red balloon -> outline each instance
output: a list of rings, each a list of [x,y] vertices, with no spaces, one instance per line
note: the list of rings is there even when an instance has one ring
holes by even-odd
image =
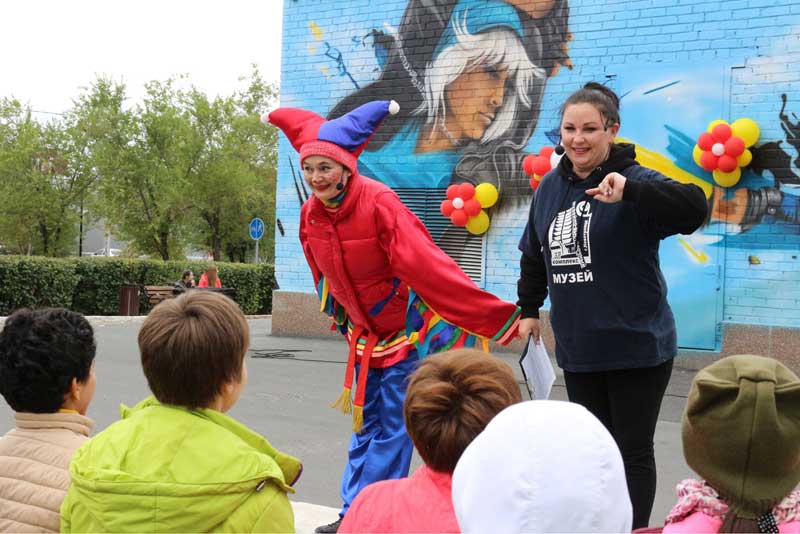
[[[463,208],[469,217],[472,217],[478,215],[482,209],[480,204],[477,200],[473,198],[466,201]]]
[[[541,183],[540,180],[538,180],[532,177],[529,182],[531,188],[535,191]]]
[[[723,172],[727,173],[732,172],[738,167],[738,163],[735,157],[725,154],[720,156],[718,162],[718,168]]]
[[[712,130],[711,135],[716,141],[724,143],[726,141],[731,137],[732,133],[732,129],[728,124],[720,123],[715,126]]]
[[[707,171],[711,171],[715,170],[718,166],[718,159],[711,151],[707,151],[702,154],[700,159],[701,167]]]
[[[549,159],[539,156],[534,160],[533,165],[534,174],[541,176],[544,176],[551,168]]]
[[[731,136],[724,144],[725,148],[725,152],[727,156],[737,157],[743,153],[745,149],[745,144],[743,140],[739,137],[735,136]]]
[[[534,174],[533,166],[533,162],[536,156],[532,154],[526,156],[523,160],[523,169],[526,174],[530,175]]]
[[[698,138],[697,144],[701,150],[707,151],[711,149],[715,141],[712,135],[707,132],[703,132]]]
[[[448,199],[452,200],[458,197],[459,188],[459,184],[453,184],[448,187],[446,191],[446,195]]]
[[[442,214],[446,217],[450,217],[454,210],[455,209],[453,205],[451,200],[447,199],[442,202],[440,208]]]
[[[466,226],[468,221],[468,217],[464,210],[459,209],[454,211],[451,215],[451,220],[454,225],[459,226]]]
[[[466,200],[474,197],[475,191],[475,187],[473,184],[466,182],[459,184],[458,195],[460,197],[466,201]]]
[[[552,154],[554,151],[554,147],[552,146],[545,146],[540,149],[540,150],[538,154],[540,156],[549,159]]]

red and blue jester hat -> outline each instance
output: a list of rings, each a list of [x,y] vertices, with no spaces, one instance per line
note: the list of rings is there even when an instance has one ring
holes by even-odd
[[[347,167],[352,172],[357,173],[357,159],[368,143],[375,131],[387,115],[395,115],[399,110],[399,104],[392,100],[370,101],[333,120],[327,120],[314,112],[297,108],[280,108],[263,115],[260,119],[266,124],[271,124],[281,129],[292,145],[300,154],[300,162],[310,156],[316,155],[328,157]]]

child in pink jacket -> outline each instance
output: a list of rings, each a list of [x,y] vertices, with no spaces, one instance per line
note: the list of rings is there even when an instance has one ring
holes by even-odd
[[[348,510],[339,529],[340,533],[373,532],[389,533],[412,532],[460,532],[451,497],[452,473],[461,454],[498,412],[522,399],[519,388],[510,366],[489,354],[473,349],[458,349],[426,358],[411,377],[404,404],[404,417],[409,435],[425,464],[410,477],[373,483],[360,492]]]
[[[800,533],[800,491],[796,489],[800,480],[800,379],[776,360],[757,356],[740,355],[725,358],[700,371],[693,381],[683,419],[683,448],[687,464],[704,480],[685,480],[678,485],[678,501],[666,519],[663,533],[752,532]]]

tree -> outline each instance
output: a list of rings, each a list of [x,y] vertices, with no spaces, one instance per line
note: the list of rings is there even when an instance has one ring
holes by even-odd
[[[204,224],[194,230],[193,244],[211,251],[215,260],[220,260],[224,251],[230,261],[244,261],[253,245],[247,234],[248,223],[255,216],[262,217],[267,224],[268,246],[265,255],[271,262],[273,248],[270,227],[274,218],[275,169],[277,158],[277,130],[260,124],[259,114],[269,108],[276,97],[275,89],[264,82],[254,65],[246,88],[231,96],[210,101],[202,92],[194,89],[185,94],[184,105],[189,112],[198,137],[204,140],[196,171],[191,176],[192,206]]]
[[[80,200],[92,186],[97,177],[90,163],[86,138],[70,116],[42,124],[33,118],[31,111],[15,100],[3,99],[0,103],[0,204],[4,216],[0,221],[0,238],[12,250],[19,253],[34,253],[52,256],[67,255],[74,241]]]
[[[30,156],[37,151],[39,132],[29,110],[24,109],[18,101],[3,98],[0,102],[0,214],[0,239],[10,251],[18,253],[31,253],[36,242],[34,213],[35,205],[31,188],[27,187],[28,177],[32,172]]]
[[[129,241],[135,250],[159,256],[166,261],[183,250],[182,233],[188,222],[186,212],[189,207],[189,177],[194,171],[202,140],[196,137],[189,123],[188,114],[178,106],[179,93],[174,86],[174,80],[147,83],[144,102],[130,110],[123,109],[125,97],[124,85],[100,78],[79,101],[80,111],[92,128],[94,161],[101,177],[95,209],[112,224],[122,239]]]
[[[178,87],[186,78],[150,82],[142,105],[124,110],[124,86],[100,78],[75,106],[92,138],[91,149],[96,167],[102,178],[99,183],[96,208],[136,250],[166,259],[180,255],[188,244],[211,251],[215,260],[221,260],[224,251],[230,259],[244,260],[253,243],[247,238],[247,222],[254,216],[260,216],[266,221],[274,221],[274,198],[277,134],[275,129],[261,125],[258,116],[275,98],[275,89],[264,82],[254,65],[246,89],[229,96],[210,99],[201,91],[190,85],[186,90]],[[272,252],[271,241],[265,252]]]

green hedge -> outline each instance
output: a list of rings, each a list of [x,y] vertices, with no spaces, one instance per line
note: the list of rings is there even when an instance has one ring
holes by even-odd
[[[185,269],[193,269],[197,281],[210,262],[166,261],[96,257],[58,259],[18,256],[0,256],[0,315],[6,315],[19,307],[44,306],[64,307],[89,315],[115,315],[119,313],[119,294],[121,285],[171,285],[178,280]],[[267,313],[271,312],[271,301],[274,278],[273,266],[265,264],[260,265],[217,262],[220,277],[224,286],[236,289],[236,300],[245,314]],[[142,293],[140,303],[140,313],[146,313],[149,307]]]

